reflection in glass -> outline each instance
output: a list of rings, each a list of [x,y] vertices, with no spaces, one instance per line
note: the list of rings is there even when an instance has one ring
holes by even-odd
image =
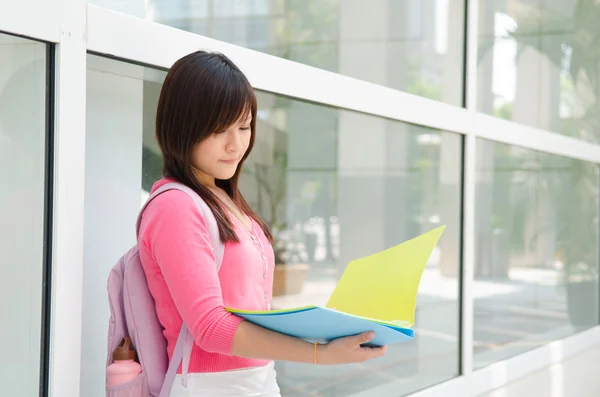
[[[299,0],[184,0],[180,1],[162,0],[129,0],[125,1],[105,0],[93,0],[93,3],[181,29],[301,63],[460,106],[462,100],[464,0],[321,0],[317,1]]]
[[[475,366],[480,367],[598,324],[598,193],[599,185],[597,165],[482,140],[478,140],[477,147],[476,234],[474,347],[475,351]]]
[[[599,103],[600,93],[600,53],[596,50],[600,45],[597,22],[600,17],[600,3],[589,0],[562,1],[544,0],[533,2],[525,0],[506,1],[502,0],[486,1],[479,3],[479,48],[478,107],[481,111],[507,119],[595,142],[598,142],[600,125]]]
[[[2,357],[0,368],[0,382],[3,395],[31,397],[39,395],[39,381],[42,308],[44,236],[45,122],[46,86],[46,44],[0,34],[0,129],[0,278],[2,286],[0,290],[0,315],[2,326],[0,330],[0,350]]]

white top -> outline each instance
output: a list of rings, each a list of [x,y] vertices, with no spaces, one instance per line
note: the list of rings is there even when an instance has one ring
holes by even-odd
[[[274,363],[272,361],[264,367],[256,367],[248,369],[244,369],[210,373],[189,373],[187,376],[187,388],[183,386],[181,374],[176,376],[171,392],[170,397],[238,397],[242,396],[263,397],[281,397],[279,388],[276,379],[276,373],[274,367]]]

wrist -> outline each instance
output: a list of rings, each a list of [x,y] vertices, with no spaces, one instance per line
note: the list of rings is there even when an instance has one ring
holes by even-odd
[[[320,343],[315,345],[316,349],[315,350],[315,357],[314,364],[317,365],[328,365],[329,363],[329,353],[328,344],[320,344]]]

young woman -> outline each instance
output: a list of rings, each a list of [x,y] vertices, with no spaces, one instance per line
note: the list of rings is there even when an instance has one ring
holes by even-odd
[[[387,349],[360,347],[374,336],[367,333],[339,339],[323,345],[314,345],[305,341],[268,330],[248,322],[226,311],[226,307],[254,310],[269,310],[271,306],[274,259],[270,232],[264,221],[251,209],[238,190],[238,184],[244,160],[248,157],[255,140],[257,103],[253,89],[242,72],[225,55],[200,51],[186,56],[175,63],[168,73],[161,91],[156,120],[156,134],[164,160],[164,178],[153,185],[153,191],[166,183],[175,180],[189,186],[202,197],[214,213],[225,249],[221,269],[217,270],[205,220],[192,199],[183,192],[174,190],[161,194],[150,203],[143,214],[138,241],[140,256],[164,331],[171,357],[183,321],[187,325],[196,342],[190,359],[187,389],[176,379],[171,393],[172,397],[258,396],[271,397],[280,396],[272,360],[281,360],[324,365],[360,362],[383,355]]]

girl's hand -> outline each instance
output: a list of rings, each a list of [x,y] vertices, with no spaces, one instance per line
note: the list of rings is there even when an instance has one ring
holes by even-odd
[[[334,340],[326,344],[318,345],[317,350],[317,364],[322,365],[329,365],[355,363],[363,362],[371,359],[383,356],[387,350],[387,346],[375,347],[362,347],[361,344],[369,343],[374,337],[374,332],[366,332],[358,335],[345,337]]]

